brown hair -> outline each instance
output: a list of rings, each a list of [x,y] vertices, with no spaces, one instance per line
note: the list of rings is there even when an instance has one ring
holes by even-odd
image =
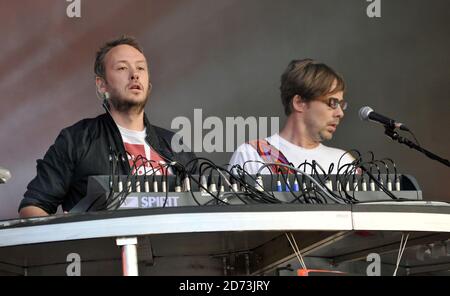
[[[128,45],[133,47],[143,54],[143,49],[134,37],[124,35],[114,40],[112,40],[106,43],[100,48],[96,54],[94,69],[96,75],[101,78],[106,79],[106,72],[104,62],[104,60],[108,52],[115,47],[121,45]]]
[[[298,94],[304,101],[308,102],[330,93],[333,94],[340,91],[345,91],[345,82],[341,76],[327,65],[311,59],[306,59],[302,60],[295,60],[290,63],[281,78],[281,98],[285,109],[285,113],[289,116],[292,112],[292,99]],[[330,92],[331,87],[336,80],[337,82],[336,87]]]

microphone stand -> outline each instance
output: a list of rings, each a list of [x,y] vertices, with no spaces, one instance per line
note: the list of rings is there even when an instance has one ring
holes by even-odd
[[[414,149],[424,154],[428,157],[445,165],[450,168],[450,161],[442,158],[435,154],[419,146],[413,142],[408,139],[401,136],[391,127],[386,125],[385,128],[385,134],[393,140],[405,145],[406,145],[412,149]]]

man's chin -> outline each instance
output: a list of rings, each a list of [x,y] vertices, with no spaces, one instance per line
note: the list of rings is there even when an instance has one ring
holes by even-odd
[[[127,96],[124,96],[118,99],[118,100],[130,103],[141,104],[141,103],[146,102],[147,98],[143,93],[135,94],[129,94],[128,92]]]
[[[111,102],[115,109],[120,112],[126,112],[131,111],[142,112],[149,98],[145,99],[129,98],[123,98],[121,99],[111,99]]]
[[[333,134],[328,132],[323,132],[325,133],[320,134],[321,142],[328,141],[329,141],[333,139]]]

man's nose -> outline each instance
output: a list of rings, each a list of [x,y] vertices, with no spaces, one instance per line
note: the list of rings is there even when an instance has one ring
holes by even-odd
[[[137,70],[136,69],[134,70],[133,71],[131,75],[131,80],[139,80],[139,74]]]
[[[341,118],[345,117],[343,116],[345,115],[343,110],[341,106],[339,105],[337,109],[335,109],[335,117]]]

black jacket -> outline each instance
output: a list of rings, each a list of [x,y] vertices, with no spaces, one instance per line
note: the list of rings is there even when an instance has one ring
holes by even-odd
[[[104,114],[94,119],[85,119],[68,128],[61,131],[54,144],[49,148],[43,160],[37,160],[37,175],[29,184],[19,209],[29,206],[36,206],[51,214],[55,213],[60,204],[64,211],[70,211],[86,194],[88,177],[95,175],[110,175],[110,163],[109,159],[112,151],[122,155],[126,155],[123,141],[117,126],[109,114]],[[164,129],[151,125],[144,115],[147,132],[147,143],[164,158],[179,162],[184,165],[195,158],[195,154],[190,152],[174,153],[171,148],[171,144],[174,133]],[[126,159],[119,167],[119,173],[127,175],[130,171],[130,166]]]

